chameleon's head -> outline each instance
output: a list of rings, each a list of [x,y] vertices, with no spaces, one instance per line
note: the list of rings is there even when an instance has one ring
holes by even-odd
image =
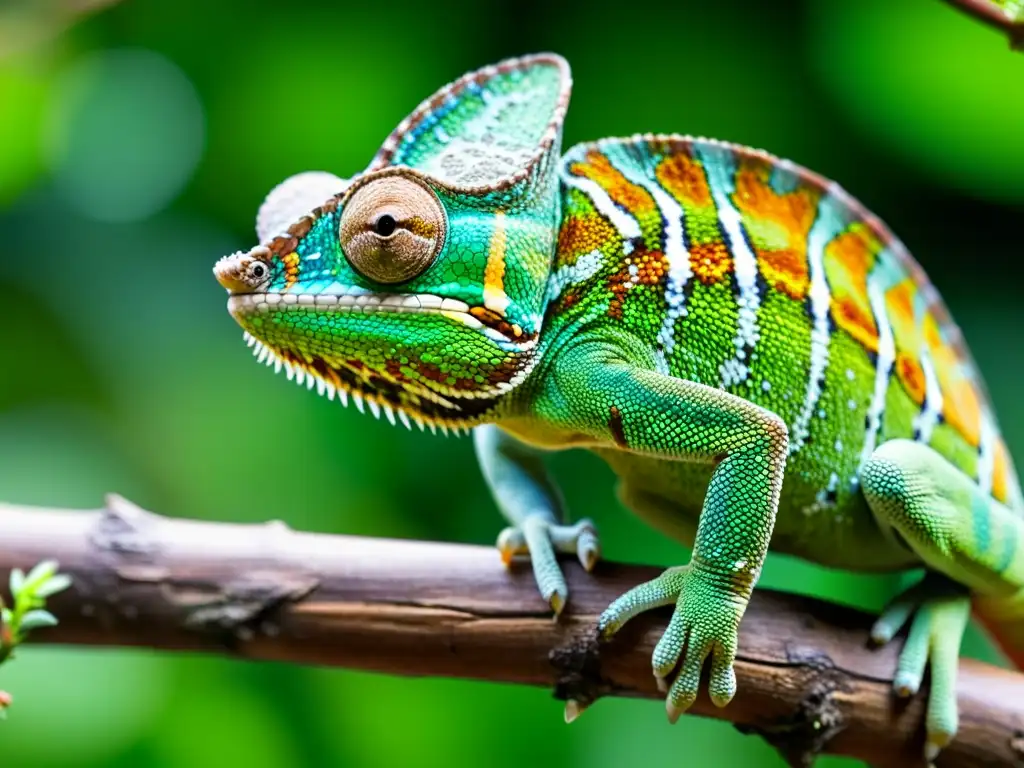
[[[366,171],[349,180],[317,171],[290,177],[270,193],[257,215],[258,247],[221,258],[213,272],[230,294],[228,308],[261,359],[287,369],[290,377],[346,402],[351,394],[361,410],[365,400],[373,412],[432,425],[463,427],[482,421],[530,373],[543,317],[559,219],[556,167],[570,86],[568,67],[558,56],[542,55],[502,63],[465,76],[421,104],[387,140]]]

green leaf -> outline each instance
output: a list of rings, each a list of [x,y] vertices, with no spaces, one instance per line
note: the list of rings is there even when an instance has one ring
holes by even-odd
[[[26,585],[34,591],[37,587],[50,578],[57,572],[58,564],[56,560],[44,560],[36,565],[25,578]]]
[[[16,600],[24,585],[24,573],[18,568],[14,568],[10,574],[9,584],[12,595]]]
[[[39,628],[58,625],[58,621],[56,617],[48,611],[38,609],[27,612],[20,622],[19,630],[22,634]]]
[[[68,588],[72,583],[71,577],[65,574],[56,574],[37,588],[35,592],[36,597],[45,598],[55,594]]]
[[[10,625],[13,619],[13,612],[7,607],[0,609],[0,625]]]

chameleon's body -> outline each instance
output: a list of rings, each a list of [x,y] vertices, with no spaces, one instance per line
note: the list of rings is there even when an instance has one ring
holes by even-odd
[[[768,155],[717,141],[645,138],[642,142],[612,140],[574,147],[564,159],[561,233],[555,272],[575,270],[550,304],[544,342],[556,348],[569,336],[629,333],[656,371],[730,392],[778,414],[789,428],[789,457],[771,547],[831,566],[861,571],[915,566],[914,553],[881,534],[859,486],[859,470],[878,445],[892,438],[911,438],[932,446],[1001,501],[1021,505],[1015,478],[974,369],[961,348],[959,334],[933,290],[899,242],[837,186]],[[617,446],[596,448],[633,490],[668,501],[669,515],[697,522],[712,466],[633,455]],[[520,429],[525,438],[542,439],[531,418]],[[567,438],[556,434],[549,439],[556,448]]]
[[[569,93],[568,67],[556,56],[512,60],[465,77],[422,104],[391,136],[365,173],[348,182],[325,173],[295,176],[270,194],[256,222],[261,246],[220,260],[216,276],[232,294],[229,306],[263,359],[285,365],[300,380],[389,417],[454,428],[473,427],[483,472],[511,526],[498,539],[503,555],[530,552],[542,595],[559,611],[568,596],[553,551],[574,551],[589,568],[597,557],[597,539],[590,523],[562,524],[559,494],[538,460],[538,450],[585,446],[602,456],[619,476],[622,502],[695,550],[691,562],[623,595],[600,619],[606,636],[639,611],[670,602],[678,607],[654,656],[655,674],[664,678],[684,656],[666,703],[674,719],[695,697],[702,663],[712,657],[710,695],[723,706],[733,696],[736,629],[769,547],[850,571],[929,568],[924,585],[895,600],[874,630],[886,641],[915,613],[895,684],[904,693],[918,689],[927,660],[933,664],[927,747],[932,754],[956,732],[955,671],[960,639],[972,603],[1016,662],[1024,663],[1024,500],[980,377],[942,301],[896,237],[840,188],[797,166],[750,149],[707,140],[647,136],[579,145],[559,158],[561,129]]]

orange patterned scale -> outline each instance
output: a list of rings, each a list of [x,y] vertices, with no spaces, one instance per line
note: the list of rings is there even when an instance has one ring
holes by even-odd
[[[720,281],[732,272],[733,264],[731,255],[725,244],[721,242],[708,243],[690,246],[690,263],[694,274],[699,281],[707,286]]]
[[[995,498],[1001,502],[1006,503],[1010,502],[1010,479],[1011,463],[1008,450],[1002,438],[996,439],[993,449],[994,451],[993,457],[994,461],[993,466],[992,493]]]
[[[280,258],[285,267],[286,288],[297,282],[300,269],[300,255],[293,251]]]
[[[924,404],[926,396],[926,380],[921,362],[922,336],[920,323],[915,314],[915,301],[918,296],[918,287],[911,277],[902,281],[885,293],[885,303],[887,315],[892,329],[897,354],[895,368],[897,376],[912,400],[919,406]]]
[[[878,330],[868,298],[867,277],[874,265],[877,256],[883,246],[878,237],[862,222],[854,222],[843,232],[826,245],[824,255],[824,265],[832,296],[832,312],[835,323],[871,352],[878,352]]]
[[[603,246],[617,242],[619,235],[616,229],[602,216],[596,214],[587,216],[568,216],[563,218],[564,223],[559,234],[558,249],[560,263],[571,265],[577,258]]]
[[[954,349],[944,342],[941,336],[938,323],[932,314],[928,312],[924,319],[924,340],[928,347],[935,369],[940,388],[943,394],[943,415],[947,423],[959,432],[971,446],[977,448],[980,444],[981,418],[981,404],[978,392],[974,383],[967,375],[962,362]]]
[[[628,181],[602,152],[592,151],[587,154],[587,162],[573,164],[570,169],[573,174],[589,179],[604,188],[612,200],[634,216],[643,230],[643,222],[655,220],[660,223],[660,214],[650,193],[643,188]]]
[[[768,285],[800,302],[808,296],[810,284],[807,250],[808,235],[815,219],[820,192],[807,185],[797,186],[793,191],[779,194],[769,184],[771,166],[761,160],[748,158],[742,161],[736,177],[735,205],[742,215],[745,226],[752,239],[760,270]]]
[[[923,369],[918,360],[907,354],[899,353],[896,358],[895,367],[896,374],[911,399],[919,406],[924,404],[926,396],[926,381]]]
[[[623,261],[619,270],[608,277],[606,284],[613,296],[606,313],[611,317],[621,319],[623,315],[622,307],[634,285],[659,286],[659,290],[668,267],[664,254],[659,251],[638,250]],[[636,270],[635,279],[632,273]]]
[[[704,285],[717,284],[733,272],[733,260],[718,227],[718,215],[702,164],[690,155],[688,150],[668,153],[655,169],[656,180],[686,210],[687,234],[690,240],[689,249],[690,266],[696,279]]]
[[[677,199],[682,206],[695,208],[713,208],[713,200],[703,168],[699,162],[684,152],[669,153],[658,165],[655,171],[656,180]]]

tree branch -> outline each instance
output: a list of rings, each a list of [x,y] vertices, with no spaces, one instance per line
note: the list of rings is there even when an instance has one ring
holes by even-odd
[[[1024,3],[1017,0],[1003,0],[997,3],[990,0],[944,0],[950,5],[960,10],[978,20],[996,29],[1004,31],[1009,37],[1011,48],[1015,50],[1024,50]]]
[[[654,568],[601,563],[592,575],[567,560],[570,605],[557,623],[538,594],[528,565],[505,570],[493,548],[299,533],[279,523],[241,525],[178,520],[155,516],[114,495],[103,510],[81,511],[0,505],[0,574],[54,557],[75,582],[49,602],[61,625],[32,635],[41,642],[125,646],[220,653],[236,657],[373,670],[392,674],[446,676],[552,687],[556,697],[587,703],[603,695],[661,698],[650,670],[651,652],[671,612],[666,609],[634,619],[613,641],[599,646],[594,639],[595,617],[622,591],[660,572]],[[851,755],[880,768],[922,765],[924,695],[896,703],[889,690],[900,642],[874,651],[867,646],[870,616],[813,600],[758,589],[742,624],[737,669],[739,694],[729,706],[719,711],[703,694],[693,709],[697,714],[731,720],[743,731],[760,733],[782,751],[792,765],[807,765],[818,752]],[[961,727],[956,741],[939,757],[938,766],[1024,766],[1024,676],[966,659],[960,669]]]

